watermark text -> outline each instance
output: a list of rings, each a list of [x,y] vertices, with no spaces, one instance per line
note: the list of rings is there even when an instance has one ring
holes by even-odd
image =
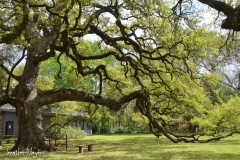
[[[29,156],[33,156],[31,157],[36,158],[43,153],[40,152],[38,151],[33,151],[32,148],[28,149],[28,148],[24,150],[20,150],[20,148],[16,149],[18,150],[12,151],[7,148],[6,151],[6,155],[11,156],[25,156],[23,155]],[[0,146],[0,150],[2,150],[5,148],[2,146]]]

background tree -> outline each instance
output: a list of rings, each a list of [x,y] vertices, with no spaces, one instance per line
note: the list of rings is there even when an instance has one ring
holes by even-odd
[[[214,84],[216,80],[213,76],[203,73],[199,74],[198,60],[216,52],[217,47],[214,41],[218,36],[208,37],[215,34],[199,27],[201,18],[195,19],[200,14],[191,8],[194,4],[180,0],[176,2],[158,0],[148,1],[137,0],[133,1],[120,1],[116,0],[100,1],[61,0],[41,1],[10,0],[1,3],[1,13],[0,38],[1,47],[5,46],[9,49],[1,52],[14,58],[1,61],[1,67],[8,76],[7,87],[1,95],[0,104],[10,103],[16,108],[19,124],[18,138],[13,150],[20,148],[22,149],[34,147],[33,136],[43,136],[43,131],[41,123],[42,117],[39,110],[42,106],[64,101],[78,101],[107,107],[111,110],[119,110],[125,104],[136,99],[136,105],[141,114],[147,118],[149,122],[148,126],[151,132],[158,137],[162,134],[175,143],[182,141],[189,142],[199,141],[198,136],[194,135],[184,137],[175,134],[166,127],[174,114],[180,117],[185,115],[201,117],[212,107],[207,94],[203,88],[203,81]],[[36,88],[40,70],[40,64],[54,56],[57,63],[61,64],[60,60],[63,55],[71,61],[78,76],[95,83],[94,88],[87,91],[81,88],[64,88],[70,85],[59,84],[59,88]],[[238,31],[238,24],[235,20],[238,16],[238,10],[223,2],[213,0],[209,1],[198,0],[227,15],[226,21],[222,24],[222,28]],[[94,35],[98,37],[98,49],[91,52],[82,47],[86,45],[82,40],[86,35]],[[25,57],[24,70],[20,76],[13,74],[16,67]],[[65,80],[69,80],[68,75],[62,72],[61,66],[56,78],[61,78],[65,75]],[[11,79],[19,83],[11,89]],[[205,140],[205,142],[218,139],[225,138],[221,137]]]

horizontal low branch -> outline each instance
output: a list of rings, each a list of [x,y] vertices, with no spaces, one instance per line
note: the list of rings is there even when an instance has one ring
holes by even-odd
[[[142,90],[136,91],[128,95],[125,95],[120,98],[117,100],[95,94],[85,92],[74,89],[54,89],[56,90],[43,91],[39,91],[40,102],[41,106],[50,104],[63,101],[74,101],[87,102],[105,106],[109,108],[111,110],[118,110],[120,109],[122,105],[133,100],[142,95]]]

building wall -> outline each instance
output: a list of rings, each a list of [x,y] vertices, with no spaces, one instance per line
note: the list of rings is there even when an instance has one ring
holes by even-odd
[[[17,136],[18,134],[18,119],[15,113],[16,112],[9,112],[11,111],[5,112],[7,111],[1,111],[0,113],[2,116],[2,123],[0,122],[0,132],[2,129],[2,135],[5,135],[6,133],[6,122],[11,121],[13,122],[13,134]],[[84,130],[88,135],[92,135],[92,129],[91,122],[87,124],[87,122],[82,119],[79,119],[75,124],[75,126],[79,127],[79,129]],[[55,116],[51,115],[43,115],[42,125],[44,130],[45,130],[47,126],[51,124],[51,118]],[[0,133],[0,140],[1,138],[1,131]],[[2,124],[2,127],[1,125]]]
[[[88,135],[92,135],[92,122],[88,122],[84,121],[84,130]]]
[[[91,122],[87,122],[83,119],[78,119],[78,120],[70,124],[71,126],[75,126],[87,133],[87,135],[92,135],[92,123]]]
[[[13,135],[18,135],[18,120],[15,112],[4,112],[6,111],[0,113],[2,113],[2,135],[5,135],[6,133],[6,122],[11,121],[13,122]]]
[[[48,127],[50,124],[51,126],[51,118],[55,116],[45,115],[43,115],[42,126],[45,131],[47,126]]]

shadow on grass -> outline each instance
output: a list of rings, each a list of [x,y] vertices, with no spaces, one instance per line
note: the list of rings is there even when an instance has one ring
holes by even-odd
[[[93,136],[84,138],[86,139],[76,140],[69,140],[69,148],[66,152],[62,146],[59,151],[49,153],[45,152],[40,156],[36,158],[45,160],[48,159],[70,159],[74,159],[109,160],[115,159],[122,160],[133,160],[137,159],[142,160],[150,160],[154,159],[159,160],[159,159],[166,160],[228,160],[239,160],[240,154],[240,140],[239,142],[240,136],[232,139],[215,142],[204,144],[200,144],[184,143],[174,144],[167,139],[163,137],[158,139],[151,135],[102,135],[104,136],[98,135],[100,136]],[[75,145],[86,144],[91,143],[95,144],[93,147],[93,152],[87,152],[87,147],[84,148],[84,153],[79,155],[77,146]],[[23,159],[22,157],[15,156],[4,156],[4,151],[0,150],[0,159]],[[33,159],[34,158],[25,156],[24,155],[24,159]]]

